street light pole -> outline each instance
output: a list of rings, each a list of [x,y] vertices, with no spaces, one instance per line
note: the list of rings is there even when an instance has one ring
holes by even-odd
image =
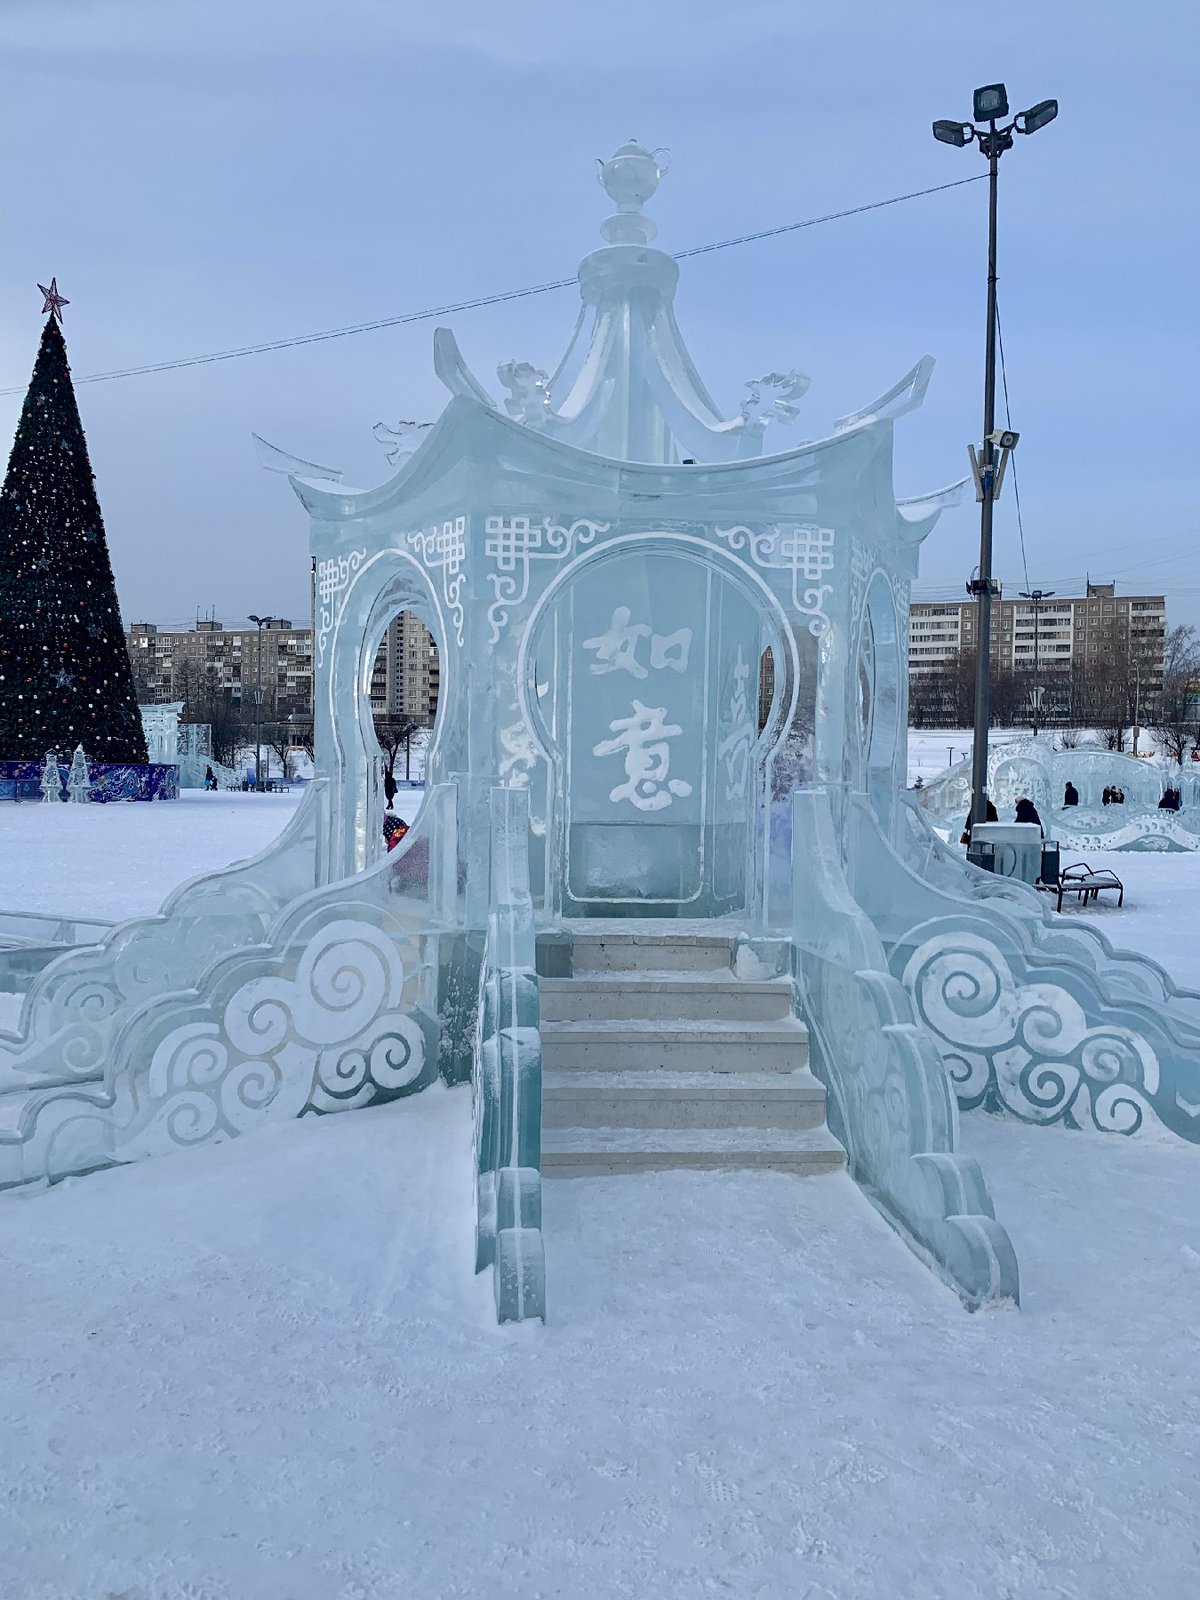
[[[1020,591],[1021,598],[1027,599],[1032,602],[1034,614],[1034,680],[1032,700],[1032,731],[1035,738],[1038,733],[1038,720],[1040,684],[1040,607],[1044,600],[1054,596],[1056,592],[1036,589],[1032,591]]]
[[[934,122],[934,138],[960,148],[976,141],[989,164],[988,268],[982,453],[971,452],[981,509],[979,566],[977,575],[966,587],[977,601],[971,826],[986,821],[990,669],[991,602],[998,589],[992,574],[994,502],[1008,451],[1016,444],[1016,434],[995,430],[997,231],[999,157],[1014,144],[1013,132],[1033,133],[1057,116],[1057,101],[1044,101],[1004,123],[1010,112],[1004,84],[992,84],[976,90],[973,97],[973,123]]]
[[[251,614],[247,618],[257,627],[257,648],[256,685],[254,691],[256,716],[255,792],[262,792],[261,758],[262,704],[263,693],[262,674],[262,638],[263,628],[278,619],[271,616],[261,617]]]

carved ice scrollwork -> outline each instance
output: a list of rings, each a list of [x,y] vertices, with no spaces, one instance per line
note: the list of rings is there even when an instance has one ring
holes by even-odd
[[[1151,1045],[1132,1028],[1111,1022],[1092,1023],[1077,999],[1058,983],[1019,981],[1001,948],[981,935],[949,930],[925,940],[908,960],[902,977],[922,1020],[936,1034],[961,1105],[1007,1111],[1027,1122],[1092,1126],[1101,1131],[1133,1134],[1146,1120],[1159,1121],[1154,1101],[1159,1089],[1159,1061]]]
[[[750,673],[750,666],[745,660],[743,647],[739,642],[726,723],[728,731],[718,746],[716,757],[726,765],[725,799],[728,801],[745,798],[755,734],[747,689]]]
[[[407,541],[429,572],[440,572],[443,598],[453,620],[457,645],[461,649],[464,644],[464,611],[462,592],[465,581],[466,541],[466,517],[461,516],[407,535]]]
[[[240,984],[215,1016],[189,1017],[167,1032],[153,1052],[142,1083],[132,1086],[136,1112],[125,1125],[118,1114],[114,1145],[117,1157],[124,1161],[240,1134],[264,1120],[294,1117],[307,1110],[327,1112],[389,1098],[415,1085],[428,1066],[426,1034],[405,999],[406,971],[396,941],[370,923],[341,918],[322,925],[300,950],[293,972],[259,973]]]
[[[317,613],[317,631],[315,645],[315,662],[318,667],[323,666],[326,649],[340,612],[341,601],[353,575],[366,559],[366,548],[359,548],[347,553],[318,561],[316,575]]]
[[[487,576],[494,598],[488,609],[489,645],[497,643],[509,619],[511,608],[522,603],[529,594],[531,562],[535,560],[565,560],[578,548],[592,543],[597,536],[610,530],[610,523],[581,518],[566,524],[547,517],[538,522],[525,515],[489,515],[485,521],[485,556],[495,567]]]
[[[792,604],[797,614],[806,619],[810,633],[818,639],[828,632],[832,622],[824,609],[826,597],[833,592],[833,585],[820,580],[834,567],[836,530],[811,524],[787,523],[756,530],[741,524],[714,529],[717,537],[726,541],[731,550],[748,549],[751,559],[760,568],[790,573]]]

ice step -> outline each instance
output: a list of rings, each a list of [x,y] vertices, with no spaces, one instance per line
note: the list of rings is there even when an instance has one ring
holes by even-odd
[[[542,1142],[542,1173],[547,1176],[567,1177],[641,1172],[675,1169],[769,1169],[809,1176],[840,1169],[844,1164],[846,1153],[825,1127],[789,1133],[758,1129],[712,1129],[664,1130],[622,1126],[593,1129],[545,1129]]]
[[[667,1022],[753,1022],[782,1020],[791,1016],[793,986],[788,978],[742,981],[715,971],[711,976],[682,972],[648,974],[640,972],[602,972],[567,978],[545,978],[540,981],[542,1022],[648,1020]]]
[[[820,1127],[825,1121],[826,1099],[824,1087],[807,1070],[788,1073],[593,1072],[568,1070],[543,1072],[543,1129],[594,1129],[613,1125],[642,1129],[719,1129],[800,1130]]]
[[[698,1022],[667,1025],[658,1020],[602,1022],[543,1022],[541,1029],[544,1071],[580,1069],[595,1071],[651,1072],[664,1069],[715,1074],[729,1072],[789,1073],[808,1066],[808,1033],[803,1024],[793,1019],[764,1023],[734,1022]]]
[[[730,972],[733,947],[728,936],[714,935],[608,932],[575,934],[572,940],[572,971],[575,977],[601,972]]]

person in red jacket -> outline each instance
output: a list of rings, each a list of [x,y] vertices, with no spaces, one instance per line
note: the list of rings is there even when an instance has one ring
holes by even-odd
[[[400,817],[390,812],[384,814],[383,823],[383,830],[387,851],[392,851],[404,838],[408,830],[408,824]]]

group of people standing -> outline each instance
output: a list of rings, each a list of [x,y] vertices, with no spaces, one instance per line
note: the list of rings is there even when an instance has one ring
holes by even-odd
[[[1031,800],[1023,796],[1016,803],[1014,820],[1019,823],[1036,825],[1044,839],[1044,831],[1039,814]],[[992,823],[1000,821],[994,803],[989,799],[986,806],[986,823]],[[969,814],[959,842],[965,845],[970,843],[971,819]]]

